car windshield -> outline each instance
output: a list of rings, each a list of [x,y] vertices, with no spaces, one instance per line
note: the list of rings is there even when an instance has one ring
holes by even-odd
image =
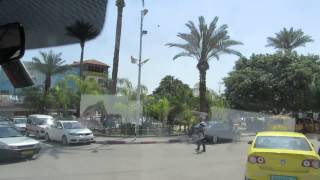
[[[14,121],[15,124],[25,124],[27,121],[27,119],[25,118],[15,118]]]
[[[81,123],[77,122],[63,122],[63,127],[66,129],[82,129]]]
[[[307,151],[311,151],[311,148],[309,144],[305,138],[299,137],[295,137],[277,136],[258,136],[255,141],[254,147],[256,148],[275,149],[279,149],[296,150]]]
[[[4,126],[0,126],[0,138],[4,138],[15,137],[19,137],[23,136],[22,134],[18,132],[15,128],[11,127]]]
[[[53,123],[53,119],[49,118],[40,118],[38,119],[37,120],[37,125],[52,125]]]

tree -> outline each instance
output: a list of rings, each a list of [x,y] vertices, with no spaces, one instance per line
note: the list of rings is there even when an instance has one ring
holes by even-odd
[[[62,54],[60,53],[56,54],[52,52],[54,51],[45,52],[41,52],[40,50],[40,53],[41,59],[37,57],[34,57],[33,60],[33,67],[45,76],[43,93],[43,97],[45,100],[47,96],[50,88],[51,86],[51,79],[54,75],[66,72],[69,68],[68,67],[63,65],[65,62],[65,60],[62,60],[61,57]],[[45,108],[47,104],[43,104],[43,108]]]
[[[88,79],[82,80],[78,77],[73,75],[71,75],[66,78],[66,81],[70,81],[74,82],[75,87],[76,91],[77,92],[81,95],[82,94],[89,94],[98,95],[103,93],[103,90],[99,84],[94,80]]]
[[[81,50],[80,61],[80,65],[79,76],[82,80],[84,78],[83,73],[83,60],[84,52],[85,42],[91,39],[94,39],[99,33],[98,34],[98,30],[95,29],[93,25],[88,22],[84,22],[83,20],[78,20],[73,24],[71,25],[66,27],[66,35],[78,39],[80,43]]]
[[[303,31],[301,29],[295,30],[292,27],[288,30],[285,28],[278,33],[275,33],[275,37],[268,37],[267,40],[268,42],[267,47],[274,47],[274,48],[284,52],[290,52],[296,48],[298,47],[305,46],[306,43],[313,42],[313,38],[312,40],[311,36],[305,35]]]
[[[267,54],[253,55],[248,59],[243,57],[238,60],[234,69],[224,81],[226,86],[225,94],[227,99],[231,104],[233,108],[251,111],[259,111],[273,112],[274,114],[293,112],[313,110],[318,108],[316,98],[317,87],[315,84],[320,77],[320,69],[319,56],[309,55],[306,56],[295,53],[286,54],[278,53],[273,55]]]
[[[127,79],[123,78],[117,79],[118,83],[117,84],[117,94],[128,97],[129,100],[136,100],[137,94],[137,88],[133,87],[132,83]],[[141,91],[141,99],[143,100],[146,96],[148,92],[148,88],[144,85],[140,85]]]
[[[23,97],[24,102],[24,106],[29,109],[29,111],[38,113],[39,112],[43,112],[44,110],[44,104],[49,108],[53,103],[53,96],[52,98],[51,94],[48,94],[46,98],[43,97],[43,91],[40,87],[32,86],[33,87],[24,88],[22,89],[21,94]]]
[[[187,43],[182,44],[176,43],[172,43],[166,44],[170,47],[177,47],[182,49],[183,51],[175,56],[174,55],[174,60],[180,57],[184,56],[191,57],[195,58],[198,62],[197,67],[199,71],[200,77],[200,112],[208,113],[208,104],[206,98],[206,73],[209,68],[209,60],[214,59],[218,60],[221,54],[233,54],[241,56],[241,53],[231,48],[233,46],[242,44],[241,42],[230,39],[227,29],[227,25],[217,26],[218,18],[219,17],[215,17],[208,27],[203,16],[199,17],[199,24],[198,29],[192,21],[189,21],[186,25],[189,29],[191,33],[180,33],[176,35]]]
[[[115,44],[114,55],[112,73],[112,79],[111,92],[112,94],[116,94],[118,70],[119,60],[120,44],[121,40],[122,22],[123,13],[123,9],[125,6],[125,1],[123,0],[116,0],[117,12],[117,16],[116,35]]]
[[[194,99],[192,89],[186,84],[185,84],[180,80],[172,76],[167,75],[163,78],[158,86],[153,93],[154,97],[158,99],[164,98],[168,100],[171,106],[170,111],[168,115],[168,123],[172,125],[174,122],[177,116],[183,111],[183,105],[187,105],[191,108],[195,108],[193,106],[192,107]]]

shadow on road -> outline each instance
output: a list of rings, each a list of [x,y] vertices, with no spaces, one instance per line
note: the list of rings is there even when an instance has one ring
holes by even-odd
[[[39,155],[39,157],[43,156],[44,155],[48,155],[54,157],[55,159],[59,159],[62,154],[74,154],[79,152],[80,151],[85,151],[93,153],[98,153],[101,151],[105,151],[114,150],[112,147],[111,149],[109,145],[105,145],[99,144],[101,145],[93,144],[74,144],[66,146],[61,144],[57,142],[42,142],[42,149]]]

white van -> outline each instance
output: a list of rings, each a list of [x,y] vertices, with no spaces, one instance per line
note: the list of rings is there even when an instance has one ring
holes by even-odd
[[[49,126],[53,124],[54,120],[54,118],[53,117],[48,115],[35,114],[33,115],[29,115],[27,120],[26,129],[26,134],[27,136],[31,135],[31,134],[36,136],[38,138],[43,138],[45,135],[45,129]]]

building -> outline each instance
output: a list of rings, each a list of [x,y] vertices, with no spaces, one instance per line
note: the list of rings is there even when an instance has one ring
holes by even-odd
[[[91,60],[85,60],[83,63],[83,74],[85,78],[86,79],[95,80],[102,88],[106,90],[108,81],[108,76],[109,66],[106,64],[102,62],[93,59]],[[79,68],[80,64],[81,63],[77,62],[72,63],[74,64],[68,65],[78,70],[77,72],[79,73]]]
[[[7,115],[7,116],[15,114],[16,115],[23,115],[27,114],[27,108],[24,107],[21,98],[17,95],[22,89],[15,89],[12,85],[10,81],[7,77],[4,71],[0,67],[0,115]],[[102,89],[106,90],[107,86],[109,66],[108,65],[97,60],[90,59],[92,60],[85,60],[83,65],[84,69],[83,73],[85,78],[96,81],[102,88]],[[70,75],[74,75],[78,76],[79,74],[80,66],[79,62],[73,62],[75,63],[65,65],[70,67],[67,72],[59,74],[52,76],[51,82],[51,86],[55,86],[59,82],[63,80]],[[30,75],[34,82],[34,86],[43,86],[45,78],[44,74],[40,73],[38,70],[33,68],[33,62],[23,62]],[[71,87],[75,87],[72,84]]]
[[[109,66],[106,64],[97,60],[92,59],[90,60],[84,60],[83,67],[84,65],[84,75],[86,79],[89,79],[94,80],[104,89],[108,88],[107,87],[108,76]],[[12,85],[11,83],[2,69],[0,69],[0,94],[4,94],[9,95],[15,94],[19,92],[19,89],[15,89]],[[59,74],[52,76],[51,86],[52,85],[53,86],[59,82],[65,79],[66,76],[71,75],[79,75],[79,69],[80,65],[79,62],[75,62],[72,64],[68,64],[65,66],[70,66],[70,68],[67,72],[60,74]],[[28,70],[34,82],[35,86],[43,86],[44,80],[45,80],[45,76],[37,70],[33,68],[32,64],[34,63],[30,62],[24,61],[26,62],[23,62],[25,66]]]

